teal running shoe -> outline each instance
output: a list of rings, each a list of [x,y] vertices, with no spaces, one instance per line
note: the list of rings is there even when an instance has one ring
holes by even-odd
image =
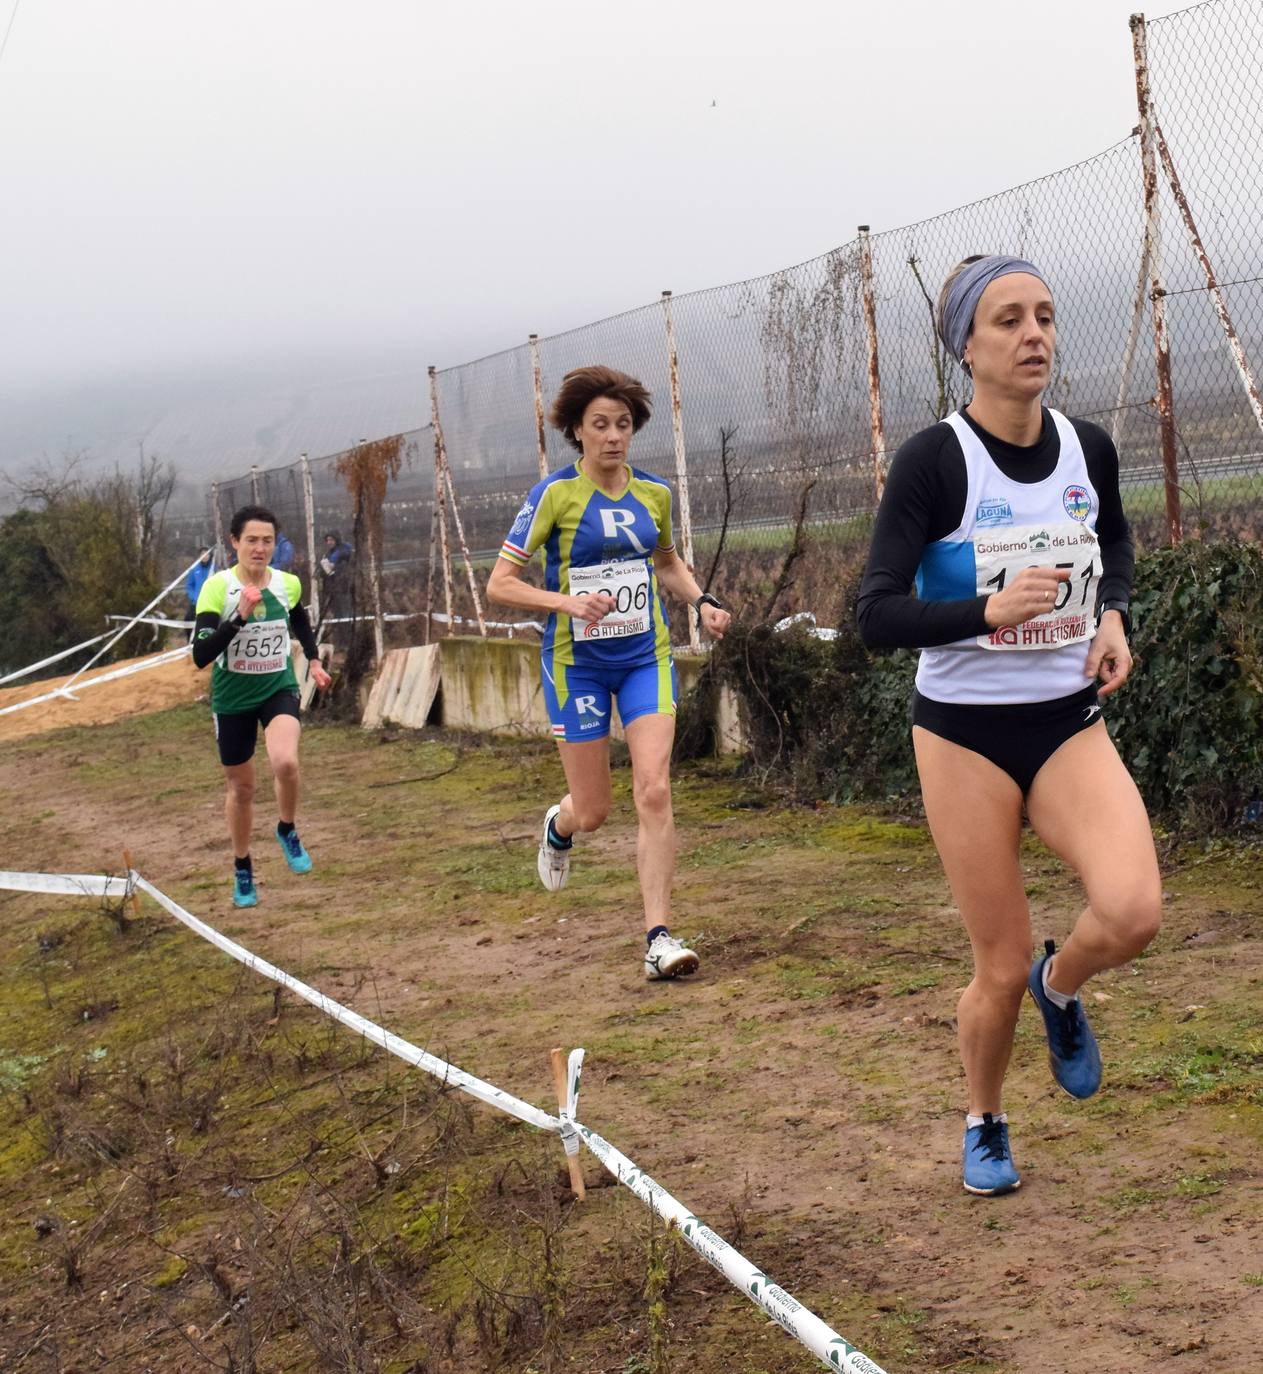
[[[1098,1046],[1079,999],[1073,998],[1065,1009],[1060,1008],[1048,997],[1043,984],[1044,967],[1055,952],[1055,942],[1048,939],[1045,943],[1046,954],[1034,962],[1028,981],[1029,990],[1043,1017],[1049,1046],[1050,1065],[1056,1082],[1069,1094],[1078,1099],[1086,1099],[1098,1091],[1102,1076],[1102,1065]]]
[[[290,869],[297,874],[305,874],[311,871],[312,861],[300,840],[296,830],[292,830],[288,835],[282,835],[278,829],[275,834]]]
[[[1016,1190],[1020,1187],[1020,1178],[1012,1159],[1006,1122],[995,1119],[991,1113],[985,1113],[981,1124],[966,1128],[963,1144],[963,1183],[965,1190],[975,1195],[990,1196]]]
[[[233,902],[236,907],[252,907],[257,905],[258,898],[252,872],[240,869],[236,869],[234,880]]]

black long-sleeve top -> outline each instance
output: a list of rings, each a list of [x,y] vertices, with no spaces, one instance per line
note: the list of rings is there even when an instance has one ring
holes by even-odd
[[[892,462],[875,521],[871,546],[856,609],[862,641],[870,648],[925,648],[951,643],[989,632],[984,615],[987,596],[947,601],[922,601],[909,595],[926,546],[949,535],[962,523],[967,495],[967,472],[963,453],[952,427],[942,422],[915,434],[900,447]],[[1073,425],[1083,449],[1087,470],[1099,501],[1096,528],[1102,567],[1097,601],[1129,600],[1135,560],[1134,545],[1121,501],[1117,452],[1107,432],[1089,421],[1074,418]],[[1060,439],[1049,411],[1044,408],[1041,435],[1034,445],[1023,447],[998,439],[961,412],[1003,474],[1014,482],[1037,483],[1053,473],[1060,455]]]
[[[195,666],[200,670],[208,666],[226,649],[245,622],[238,614],[221,623],[217,612],[210,611],[198,614],[195,621],[192,655]],[[306,608],[301,603],[290,610],[288,619],[291,633],[301,646],[309,662],[318,661],[319,653],[315,637]]]

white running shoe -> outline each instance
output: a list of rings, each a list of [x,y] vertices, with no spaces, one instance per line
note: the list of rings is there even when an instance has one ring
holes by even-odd
[[[541,882],[546,889],[553,892],[558,891],[564,886],[568,878],[571,852],[570,848],[558,849],[548,842],[549,824],[560,814],[560,805],[556,804],[548,810],[545,817],[538,851],[537,870]]]
[[[663,980],[694,973],[699,965],[698,956],[679,939],[666,934],[659,934],[648,947],[644,960],[645,977],[649,980]]]

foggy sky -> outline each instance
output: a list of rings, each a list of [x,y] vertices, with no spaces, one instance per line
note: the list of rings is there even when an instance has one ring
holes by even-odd
[[[109,413],[109,400],[158,386],[195,390],[203,377],[299,376],[319,407],[322,378],[394,377],[405,411],[409,375],[417,375],[416,423],[424,422],[424,364],[450,365],[651,300],[666,286],[680,292],[773,271],[848,241],[860,221],[880,230],[928,216],[1088,156],[1126,136],[1136,122],[1127,0],[882,4],[784,0],[780,3],[484,4],[244,0],[23,0],[0,69],[0,471],[28,460],[31,433],[62,434],[62,416]],[[89,449],[97,435],[74,431],[64,442]],[[0,0],[0,34],[12,1]]]

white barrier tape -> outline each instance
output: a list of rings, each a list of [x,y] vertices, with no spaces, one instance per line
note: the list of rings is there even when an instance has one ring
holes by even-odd
[[[0,889],[26,892],[47,893],[78,896],[125,897],[131,892],[129,881],[126,877],[110,877],[95,875],[24,873],[0,871]]]
[[[185,580],[194,567],[200,564],[203,555],[199,554],[197,558],[187,567],[109,640],[90,660],[73,674],[63,686],[62,691],[67,692],[74,682],[118,642],[140,618],[147,615],[172,591]]]
[[[831,1369],[850,1374],[886,1374],[883,1369],[847,1341],[764,1274],[612,1145],[580,1123],[575,1124],[585,1143],[617,1181],[626,1186],[668,1223],[674,1223],[688,1244],[776,1322]]]
[[[21,669],[0,677],[0,686],[29,675],[73,655],[78,652],[99,642],[107,637],[108,631]]]
[[[176,660],[190,652],[187,645],[149,657],[137,663],[130,664],[83,681],[78,684],[79,691],[132,675]],[[55,690],[0,709],[0,717],[5,715],[56,699],[77,701],[78,697],[68,691],[69,682]]]
[[[116,614],[109,614],[105,619],[116,622],[127,621],[131,624],[139,624],[178,629],[192,629],[196,622],[192,620],[176,619],[164,617],[143,615],[131,618]]]
[[[816,638],[829,641],[835,640],[840,632],[835,628],[817,626],[815,614],[807,610],[799,613],[786,617],[776,623],[773,628],[775,632],[782,632],[795,625],[802,624],[808,633]]]
[[[505,622],[483,621],[487,628],[514,630],[532,629],[541,634],[545,631],[545,624],[531,620],[519,622]],[[431,615],[432,620],[442,623],[462,624],[477,624],[477,621],[456,615],[450,616],[436,612]],[[324,618],[322,625],[346,624],[372,621],[372,616]],[[398,622],[426,617],[425,611],[414,613],[390,613],[383,616],[384,622]]]
[[[688,1244],[788,1333],[819,1358],[826,1367],[847,1374],[887,1374],[882,1368],[851,1344],[757,1268],[610,1143],[575,1119],[584,1051],[573,1049],[568,1060],[566,1104],[557,1119],[399,1038],[258,957],[192,915],[132,869],[125,878],[0,872],[0,888],[92,895],[130,893],[133,887],[144,891],[186,927],[256,973],[287,988],[323,1012],[389,1052],[478,1099],[540,1129],[560,1134],[567,1155],[575,1154],[581,1140],[610,1173],[669,1224],[675,1224]]]
[[[192,915],[133,870],[129,875],[137,888],[144,891],[169,913],[195,933],[256,973],[287,988],[323,1012],[396,1056],[480,1100],[543,1130],[557,1132],[560,1124],[557,1119],[468,1073],[424,1051],[363,1017],[257,956]]]

